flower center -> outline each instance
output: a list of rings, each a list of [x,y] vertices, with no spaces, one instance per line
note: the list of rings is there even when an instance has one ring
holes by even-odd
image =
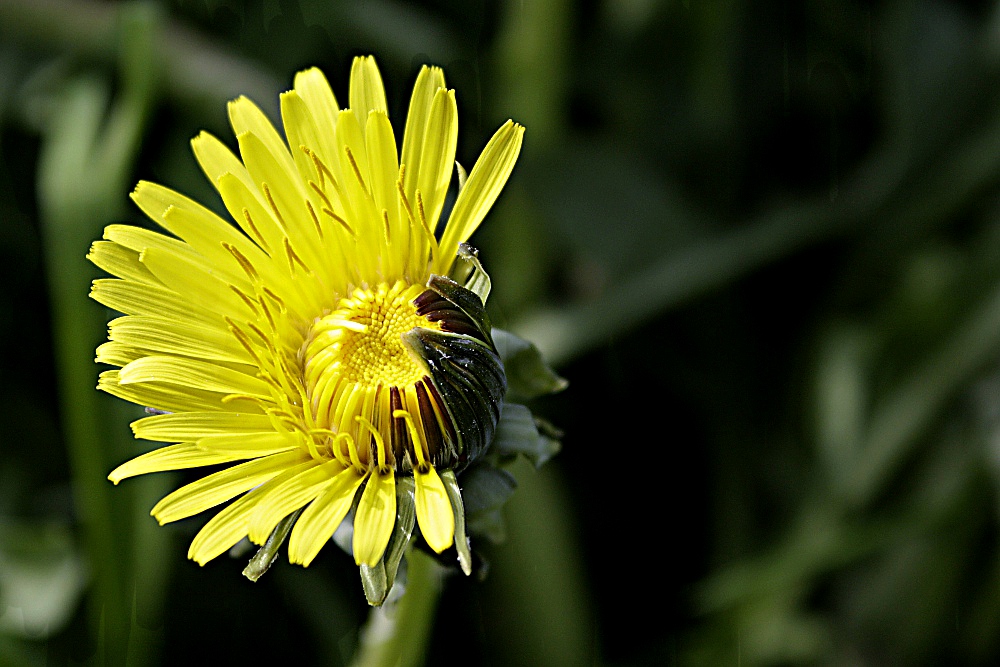
[[[342,299],[337,310],[320,319],[314,324],[305,348],[305,369],[306,386],[315,408],[322,414],[324,394],[333,399],[332,385],[362,385],[368,387],[399,387],[414,384],[427,373],[403,343],[401,336],[416,327],[439,328],[434,324],[418,314],[412,302],[425,288],[398,282],[391,286],[382,284],[372,290],[357,289],[350,297]]]
[[[318,455],[334,457],[360,471],[375,468],[383,472],[395,467],[421,466],[431,458],[431,448],[441,439],[438,423],[445,416],[441,409],[432,407],[430,400],[433,394],[427,369],[409,346],[403,342],[403,335],[419,327],[439,331],[442,325],[419,314],[413,302],[427,288],[398,281],[391,286],[383,283],[372,289],[359,289],[340,301],[337,310],[315,321],[300,352],[305,390],[310,409],[312,427],[328,434]]]

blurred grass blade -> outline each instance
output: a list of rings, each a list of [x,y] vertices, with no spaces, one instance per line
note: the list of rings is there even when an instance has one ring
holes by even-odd
[[[106,474],[120,456],[113,451],[113,444],[121,439],[117,432],[118,421],[107,419],[109,401],[95,390],[97,370],[93,363],[93,350],[104,334],[104,312],[86,297],[94,269],[84,258],[90,242],[100,236],[102,225],[121,216],[131,168],[152,99],[155,68],[152,57],[158,13],[149,6],[136,4],[121,19],[122,92],[120,100],[111,105],[107,86],[100,78],[82,76],[68,82],[55,101],[55,109],[46,126],[39,163],[38,197],[46,254],[61,405],[76,498],[91,566],[94,570],[96,597],[92,623],[101,623],[105,663],[124,664],[132,621],[133,577],[128,526],[131,516],[127,493],[112,501]],[[140,656],[132,656],[132,662],[141,662]]]

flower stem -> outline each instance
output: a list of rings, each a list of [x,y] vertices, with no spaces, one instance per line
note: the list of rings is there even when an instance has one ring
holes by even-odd
[[[405,593],[396,604],[372,609],[368,622],[361,634],[361,641],[353,664],[357,667],[414,667],[424,663],[425,654],[441,589],[441,569],[430,556],[418,550],[411,550],[407,555],[407,575]]]

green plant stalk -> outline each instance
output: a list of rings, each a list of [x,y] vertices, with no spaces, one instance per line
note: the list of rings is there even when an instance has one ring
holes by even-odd
[[[430,556],[416,549],[411,549],[407,555],[407,572],[405,592],[394,608],[379,607],[372,609],[353,663],[357,667],[416,667],[423,664],[436,609],[441,590],[441,568]]]
[[[113,487],[106,480],[116,436],[110,427],[108,400],[95,391],[97,369],[93,363],[93,350],[103,337],[104,323],[103,311],[85,297],[94,271],[85,256],[89,244],[99,236],[102,225],[122,214],[131,169],[155,87],[150,53],[158,14],[152,6],[135,4],[121,18],[122,97],[109,107],[107,87],[102,80],[83,76],[67,83],[46,126],[39,165],[38,195],[50,292],[60,401],[76,501],[90,562],[95,574],[95,598],[92,619],[98,646],[98,661],[107,664],[127,664],[129,630],[132,624],[132,563],[126,548],[132,515],[127,492],[112,498]],[[131,656],[130,664],[142,663],[142,656]]]

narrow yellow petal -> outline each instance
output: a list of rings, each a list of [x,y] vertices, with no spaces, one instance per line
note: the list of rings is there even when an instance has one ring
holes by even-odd
[[[108,240],[140,253],[148,248],[157,248],[197,261],[198,255],[196,251],[182,241],[163,234],[135,226],[120,224],[112,224],[105,227],[103,237]]]
[[[231,125],[237,138],[246,134],[252,134],[260,140],[274,159],[278,161],[282,169],[290,173],[294,173],[294,166],[286,145],[267,116],[249,98],[241,97],[230,102],[228,108]],[[248,163],[247,168],[253,176],[253,171]]]
[[[357,564],[377,565],[388,543],[396,518],[396,505],[394,473],[390,470],[387,474],[372,473],[363,492],[354,521],[353,551]]]
[[[338,474],[344,470],[344,466],[336,460],[324,463],[289,476],[283,475],[281,479],[276,479],[273,487],[258,505],[257,509],[250,519],[248,537],[252,542],[262,545],[281,520],[292,512],[312,501],[319,496]]]
[[[352,66],[349,90],[349,106],[356,113],[363,130],[370,111],[389,113],[382,79],[374,58],[371,56],[355,57]]]
[[[306,203],[309,197],[294,165],[289,158],[288,168],[269,151],[266,146],[255,134],[245,134],[238,137],[241,153],[253,180],[259,185],[265,201],[299,257],[303,260],[310,271],[328,280],[325,254],[320,250],[323,246]],[[271,248],[273,257],[277,249],[284,253],[284,247]]]
[[[214,452],[202,450],[192,443],[181,443],[160,448],[130,460],[119,466],[109,474],[108,479],[116,485],[123,479],[143,474],[213,465],[249,458],[238,454]]]
[[[455,521],[453,509],[444,485],[435,469],[431,466],[426,473],[414,472],[415,486],[415,505],[418,525],[426,542],[436,553],[440,553],[452,545],[454,537]]]
[[[257,402],[243,399],[225,400],[228,394],[208,391],[163,382],[145,382],[130,384],[120,384],[120,370],[111,370],[100,374],[97,388],[121,399],[136,404],[170,412],[195,411],[226,411],[262,414],[262,409]]]
[[[181,441],[190,442],[213,435],[236,435],[258,433],[275,432],[270,418],[265,415],[224,412],[183,412],[171,414],[155,415],[132,422],[131,426],[136,438],[160,441]]]
[[[249,517],[256,507],[257,503],[270,483],[265,484],[250,491],[220,511],[197,533],[188,550],[188,557],[202,565],[229,550],[247,535],[247,528]]]
[[[117,279],[98,279],[93,282],[90,296],[100,303],[114,310],[129,315],[142,315],[155,316],[167,319],[183,319],[209,325],[222,319],[217,313],[213,313],[186,299],[175,292],[159,284],[155,285]]]
[[[109,341],[98,346],[95,357],[95,362],[119,366],[124,366],[144,356],[146,356],[147,352],[116,342]]]
[[[272,263],[265,253],[230,224],[199,204],[167,188],[149,182],[140,182],[132,194],[132,198],[149,217],[183,240],[206,261],[213,270],[225,276],[228,283],[239,285],[247,284],[246,270],[227,246],[231,246],[251,264],[258,274],[273,279]]]
[[[300,446],[299,439],[292,434],[279,432],[257,432],[206,436],[198,439],[195,444],[201,449],[223,453],[242,454],[249,458],[254,458],[286,451]]]
[[[466,241],[479,225],[495,201],[510,175],[521,149],[524,127],[509,121],[494,134],[484,149],[457,198],[440,243],[440,253],[435,262],[435,273],[446,276],[453,262],[459,243]]]
[[[309,147],[313,150],[317,150],[322,161],[329,166],[336,153],[335,135],[337,115],[340,109],[326,77],[318,68],[312,68],[296,74],[294,81],[294,90],[306,104],[319,130],[319,141],[317,145]]]
[[[424,66],[419,73],[413,89],[405,126],[402,149],[401,162],[406,168],[404,184],[404,192],[412,203],[421,169],[421,157],[424,145],[424,139],[431,107],[438,90],[445,87],[444,73],[440,68]]]
[[[307,104],[299,95],[297,91],[293,90],[280,94],[280,108],[288,144],[299,174],[303,183],[315,182],[319,186],[320,180],[316,165],[304,148],[311,152],[316,151],[322,141],[321,137],[325,132],[329,132],[331,128],[321,128],[317,125]],[[314,205],[318,203],[317,193],[313,191],[308,193]],[[317,157],[325,163],[324,155],[320,152],[316,152]]]
[[[218,326],[207,326],[201,322],[146,316],[125,316],[109,322],[109,339],[157,353],[163,353],[209,360],[253,365],[254,360],[219,319]]]
[[[303,452],[291,451],[249,461],[212,474],[178,489],[165,497],[153,507],[151,513],[161,525],[170,522],[185,518],[227,501],[239,494],[249,490],[290,469],[312,465],[312,461]]]
[[[180,294],[184,294],[188,299],[222,315],[244,320],[254,314],[231,288],[229,284],[218,277],[201,262],[190,262],[187,258],[159,248],[150,248],[142,252],[140,259],[145,267],[168,288]]]
[[[257,378],[232,369],[206,362],[167,356],[148,356],[131,363],[119,371],[118,384],[126,384],[144,382],[163,382],[208,391],[270,398],[270,385]]]
[[[191,141],[192,149],[199,164],[211,183],[218,188],[218,183],[224,175],[229,174],[238,178],[249,188],[253,190],[254,186],[243,163],[226,145],[213,135],[207,132],[203,131]]]
[[[131,282],[163,287],[163,283],[145,266],[139,261],[139,253],[116,243],[105,241],[97,241],[92,244],[87,259],[106,272],[115,276],[126,279]]]
[[[417,187],[421,194],[426,218],[429,226],[434,231],[443,206],[454,167],[458,133],[458,114],[454,91],[441,88],[436,92],[430,108],[417,179]]]
[[[368,156],[372,195],[378,209],[385,209],[389,212],[391,229],[398,228],[398,193],[396,184],[399,173],[399,165],[395,139],[392,127],[387,115],[381,112],[371,112],[366,128],[366,151]]]
[[[294,526],[289,542],[289,560],[293,563],[300,563],[304,566],[308,566],[332,536],[350,509],[357,489],[365,478],[364,474],[359,474],[352,468],[348,468],[335,477],[323,493],[306,508]]]

